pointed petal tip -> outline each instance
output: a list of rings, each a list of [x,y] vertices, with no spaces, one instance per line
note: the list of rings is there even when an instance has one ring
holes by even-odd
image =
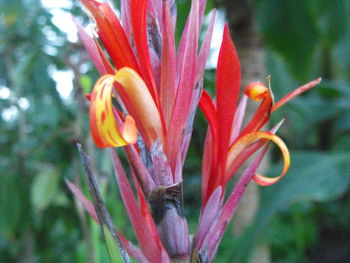
[[[283,169],[280,175],[276,177],[271,178],[257,173],[256,172],[252,179],[258,184],[262,186],[269,186],[278,182],[287,172],[290,166],[290,156],[289,151],[286,145],[281,138],[276,135],[269,133],[265,138],[274,142],[280,149],[282,153],[283,159]]]
[[[278,101],[278,102],[274,104],[271,110],[272,113],[288,102],[297,96],[305,92],[319,84],[322,80],[322,78],[320,77],[307,83],[303,85],[289,93]]]

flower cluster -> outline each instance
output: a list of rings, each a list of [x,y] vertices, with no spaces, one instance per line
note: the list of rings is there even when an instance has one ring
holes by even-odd
[[[119,233],[119,237],[126,251],[139,262],[169,262],[175,260],[186,262],[212,262],[224,232],[235,211],[246,186],[252,180],[261,185],[270,185],[278,181],[287,171],[290,163],[289,152],[283,141],[275,134],[281,122],[269,131],[261,131],[271,114],[290,99],[319,83],[319,79],[306,84],[275,103],[269,83],[267,87],[259,82],[251,83],[240,98],[240,62],[226,24],[217,64],[215,101],[203,88],[203,76],[209,51],[215,16],[214,12],[200,48],[198,43],[206,4],[206,0],[193,0],[188,18],[178,46],[175,45],[174,32],[176,25],[176,4],[174,0],[121,0],[121,18],[119,19],[108,3],[94,0],[81,0],[95,21],[99,40],[91,36],[76,22],[80,38],[101,76],[95,85],[91,95],[86,96],[90,101],[90,125],[93,138],[98,147],[123,147],[130,163],[138,199],[134,194],[117,154],[113,151],[114,168],[120,192],[139,244],[139,248],[130,243]],[[198,105],[208,120],[209,126],[205,142],[202,175],[202,204],[197,233],[190,239],[183,211],[182,171],[191,136],[194,116]],[[281,149],[284,161],[283,169],[279,177],[269,178],[256,172],[271,140]],[[235,187],[225,200],[225,189],[228,182],[245,161],[260,149],[259,153],[248,166]],[[248,99],[260,101],[260,105],[252,119],[243,128],[243,120]],[[73,184],[69,183],[70,188],[84,204],[90,214],[99,222],[95,208]]]

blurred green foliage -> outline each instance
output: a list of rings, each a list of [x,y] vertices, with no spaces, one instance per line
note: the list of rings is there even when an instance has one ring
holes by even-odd
[[[38,0],[0,0],[0,9],[0,188],[0,262],[108,262],[106,247],[102,241],[99,227],[87,217],[80,206],[76,205],[62,178],[67,177],[86,190],[86,185],[79,180],[81,171],[75,144],[78,140],[84,144],[95,161],[95,169],[108,207],[117,227],[130,239],[134,239],[131,228],[116,189],[109,154],[92,147],[89,135],[85,101],[82,95],[90,90],[98,75],[79,44],[67,42],[67,36],[52,22],[53,10],[45,7]],[[266,1],[254,1],[258,27],[266,47],[267,74],[272,75],[272,86],[275,96],[279,98],[304,82],[322,76],[323,80],[321,85],[304,95],[294,100],[274,115],[272,122],[287,118],[279,134],[288,144],[292,153],[292,167],[287,176],[276,185],[261,189],[262,197],[261,206],[254,223],[242,236],[233,239],[229,231],[219,249],[217,262],[243,262],[249,257],[252,246],[263,241],[270,245],[273,262],[349,262],[350,230],[349,223],[350,217],[350,161],[350,87],[350,2],[345,0],[327,0],[289,1],[270,0]],[[195,232],[200,199],[200,172],[202,148],[206,124],[202,115],[198,115],[185,172],[185,191],[186,214],[189,218],[190,229]],[[61,70],[71,70],[73,74],[74,89],[70,97],[64,99],[57,89],[53,73]],[[183,28],[189,8],[189,1],[178,0],[179,26]],[[75,1],[65,8],[84,22],[86,18]],[[206,87],[213,87],[216,73],[212,70],[205,75]],[[274,174],[280,167],[278,153],[273,153],[274,164],[269,173]],[[210,6],[214,5],[213,1],[207,1]]]

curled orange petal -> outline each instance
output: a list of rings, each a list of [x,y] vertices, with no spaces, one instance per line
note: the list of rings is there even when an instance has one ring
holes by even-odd
[[[137,131],[134,119],[130,115],[126,116],[124,123],[117,121],[114,111],[112,101],[112,93],[114,86],[114,75],[104,75],[99,79],[95,85],[91,96],[90,113],[90,126],[93,138],[97,146],[102,147],[117,147],[135,143],[137,139]]]
[[[227,168],[226,170],[230,170],[230,166],[232,166],[239,155],[248,147],[254,143],[259,139],[266,139],[275,143],[280,149],[282,153],[284,162],[283,169],[281,173],[278,177],[270,178],[256,173],[253,177],[253,180],[260,185],[265,186],[271,185],[275,183],[284,176],[289,168],[290,164],[290,155],[288,149],[286,145],[281,138],[276,135],[269,132],[258,131],[256,132],[252,132],[245,135],[237,140],[231,147],[229,151],[228,157]],[[226,181],[228,181],[233,175],[226,175]]]

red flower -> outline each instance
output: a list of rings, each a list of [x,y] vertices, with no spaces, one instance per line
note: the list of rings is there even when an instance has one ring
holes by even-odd
[[[96,145],[100,147],[114,147],[123,146],[130,162],[139,201],[135,197],[117,154],[113,152],[114,168],[121,195],[138,240],[141,251],[119,234],[126,251],[140,262],[168,262],[172,259],[187,259],[191,256],[200,258],[207,263],[212,261],[227,224],[231,219],[246,186],[251,179],[261,185],[269,185],[278,181],[287,172],[290,162],[288,149],[282,140],[275,134],[280,124],[269,131],[260,130],[269,119],[271,113],[295,96],[319,83],[320,79],[311,82],[291,93],[275,104],[271,89],[258,81],[249,85],[238,105],[241,71],[238,57],[226,24],[219,56],[216,80],[216,99],[215,103],[206,91],[202,91],[204,67],[209,50],[214,21],[214,14],[199,52],[198,42],[206,0],[193,0],[190,13],[178,48],[175,47],[174,34],[175,22],[174,1],[121,0],[121,22],[107,3],[101,3],[95,0],[81,0],[95,20],[99,38],[113,63],[110,63],[96,39],[89,36],[77,22],[79,36],[102,77],[95,84],[90,100],[90,127]],[[183,210],[182,195],[182,169],[190,140],[195,112],[198,103],[210,125],[205,143],[202,177],[202,208],[198,231],[191,245]],[[277,178],[269,178],[255,173],[271,140],[282,150],[284,161],[283,172]],[[249,166],[226,201],[224,199],[225,186],[235,173],[250,156],[261,148],[264,149]],[[251,121],[242,129],[247,98],[262,102]],[[73,192],[83,203],[90,214],[98,221],[94,207],[75,186],[68,183]],[[114,102],[118,103],[121,110],[117,109]]]

